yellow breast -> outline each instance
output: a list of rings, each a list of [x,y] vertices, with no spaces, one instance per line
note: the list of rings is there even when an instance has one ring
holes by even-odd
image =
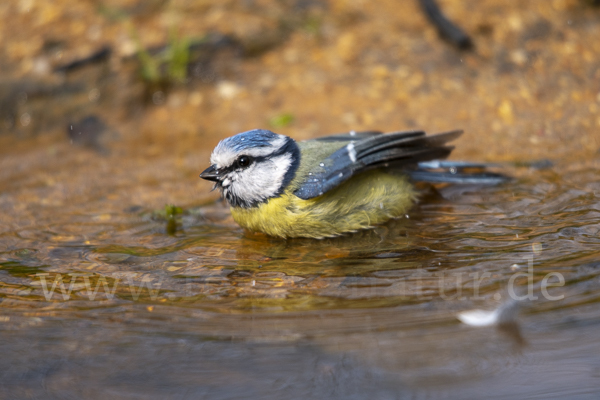
[[[416,195],[415,190],[404,175],[390,173],[379,170],[374,170],[360,174],[321,196],[304,201],[289,192],[253,208],[231,208],[233,218],[241,226],[252,231],[262,232],[272,236],[285,238],[296,237],[321,238],[335,236],[380,224],[390,219],[404,215],[412,205]]]

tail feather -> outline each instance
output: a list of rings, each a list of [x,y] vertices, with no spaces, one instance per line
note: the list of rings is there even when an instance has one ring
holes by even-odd
[[[455,161],[432,160],[430,161],[419,162],[417,168],[413,170],[407,170],[406,172],[413,180],[434,183],[451,183],[482,184],[491,185],[505,182],[511,179],[510,177],[497,173],[486,171],[486,168],[498,166],[494,164]]]

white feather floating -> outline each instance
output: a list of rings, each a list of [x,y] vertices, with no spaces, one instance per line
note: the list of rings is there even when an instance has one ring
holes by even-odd
[[[514,300],[509,300],[501,305],[493,311],[482,310],[478,309],[464,311],[457,314],[457,318],[463,323],[470,326],[479,327],[489,326],[514,322],[519,312],[519,303]]]

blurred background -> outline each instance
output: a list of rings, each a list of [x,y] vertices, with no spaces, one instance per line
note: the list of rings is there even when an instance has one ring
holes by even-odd
[[[108,389],[111,398],[399,398],[406,396],[473,398],[514,395],[592,399],[598,388],[598,277],[600,96],[600,6],[593,0],[438,0],[437,5],[429,0],[4,0],[0,5],[0,316],[0,394],[7,398],[106,398]],[[498,163],[517,181],[498,188],[447,191],[421,202],[408,221],[397,221],[374,232],[336,240],[282,242],[243,233],[198,174],[208,166],[210,153],[220,139],[254,128],[266,128],[300,140],[344,131],[422,129],[428,132],[465,129],[451,158]],[[528,255],[535,258],[536,284],[548,273],[560,271],[566,279],[565,302],[537,302],[524,317],[524,338],[463,327],[454,314],[470,307],[497,308],[507,281]],[[115,282],[157,282],[157,298],[148,286],[139,299],[120,286],[113,296],[88,299],[82,282],[72,287],[73,299],[45,297],[38,274],[47,272],[49,280],[74,273]],[[431,274],[449,272],[491,272],[477,300],[432,296]],[[448,30],[465,34],[459,42],[439,32]]]
[[[1,72],[0,91],[1,152],[12,155],[26,147],[16,162],[22,167],[32,148],[50,148],[51,155],[37,153],[33,158],[47,157],[75,168],[90,168],[94,183],[121,174],[126,167],[135,187],[152,178],[163,193],[177,189],[167,186],[172,178],[186,176],[185,192],[177,196],[177,202],[194,203],[210,185],[195,179],[218,140],[250,128],[266,128],[301,139],[348,130],[379,129],[386,131],[419,128],[431,132],[462,127],[466,132],[455,153],[457,158],[492,160],[519,160],[595,154],[600,146],[599,45],[596,40],[600,10],[591,2],[580,0],[535,1],[519,4],[497,0],[440,2],[444,13],[470,36],[473,48],[462,52],[443,40],[422,11],[418,0],[369,2],[357,0],[163,1],[47,1],[23,0],[4,2],[0,7]],[[78,125],[90,115],[102,124],[85,130]],[[89,163],[106,163],[111,172],[100,174]],[[91,149],[101,153],[104,161],[99,161]],[[167,200],[162,196],[155,204],[159,206]]]

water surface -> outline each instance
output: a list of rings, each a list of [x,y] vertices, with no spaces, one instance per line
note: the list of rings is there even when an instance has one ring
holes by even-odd
[[[5,220],[0,238],[2,385],[3,396],[59,398],[69,395],[103,399],[108,391],[113,398],[366,398],[398,398],[404,395],[465,398],[518,396],[593,398],[598,388],[600,357],[596,346],[600,308],[600,263],[598,256],[600,209],[597,159],[565,168],[560,164],[545,170],[504,167],[517,179],[497,187],[455,186],[423,189],[421,200],[406,217],[369,231],[326,240],[281,240],[243,232],[231,219],[225,206],[217,200],[185,208],[171,226],[161,213],[130,203],[113,204],[109,198],[69,206],[68,199],[79,194],[67,192],[65,205],[30,207],[11,220],[9,207],[20,207],[14,200],[29,190],[43,194],[48,187],[35,182],[15,188],[7,178],[3,182]],[[476,328],[459,323],[456,314],[475,308],[493,310],[512,295],[521,299],[521,312],[510,329]],[[28,175],[44,174],[30,168]]]
[[[447,15],[472,37],[474,49],[460,52],[441,40],[414,1],[249,1],[117,1],[25,1],[1,2],[0,8],[0,164],[0,398],[17,399],[251,399],[539,398],[596,399],[600,390],[600,245],[600,85],[600,19],[593,1],[439,1]],[[327,240],[278,240],[243,232],[198,174],[208,166],[209,153],[222,138],[254,128],[271,129],[299,140],[345,131],[421,129],[431,133],[464,128],[451,159],[495,163],[515,180],[496,187],[455,186],[424,188],[419,203],[404,217],[372,230]],[[187,41],[198,44],[179,79],[164,63],[159,81],[145,77],[141,50],[172,49]],[[497,326],[473,327],[460,322],[457,316],[474,309],[489,310],[519,310]],[[165,205],[180,207],[183,213],[168,218]]]

